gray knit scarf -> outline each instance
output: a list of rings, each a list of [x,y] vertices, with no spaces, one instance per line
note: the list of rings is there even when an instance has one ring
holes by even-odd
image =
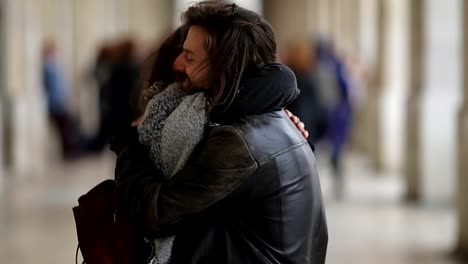
[[[158,171],[168,180],[183,168],[189,158],[197,145],[203,137],[208,118],[207,113],[205,109],[207,101],[206,95],[202,92],[189,95],[185,94],[181,89],[180,84],[176,83],[171,84],[165,90],[160,83],[156,83],[149,88],[149,93],[154,95],[147,105],[143,121],[138,127],[139,139],[149,150],[150,157]],[[155,260],[151,263],[160,264],[165,264],[170,262],[172,246],[175,237],[167,237],[169,238],[155,239],[154,243],[155,247]]]

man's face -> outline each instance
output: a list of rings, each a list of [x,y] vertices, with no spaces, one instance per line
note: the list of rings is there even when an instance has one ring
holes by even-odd
[[[186,39],[183,45],[183,51],[176,59],[173,65],[174,71],[184,73],[187,78],[184,82],[184,89],[189,89],[193,87],[202,88],[207,88],[208,84],[208,69],[209,67],[205,45],[207,36],[207,32],[204,28],[197,26],[191,26]]]

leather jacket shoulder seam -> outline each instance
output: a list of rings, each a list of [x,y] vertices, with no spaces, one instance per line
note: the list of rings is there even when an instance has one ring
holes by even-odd
[[[305,140],[301,142],[291,146],[285,149],[281,150],[266,157],[260,161],[258,162],[260,166],[268,162],[273,158],[274,158],[282,154],[290,151],[294,149],[298,148],[302,146],[306,143],[307,143],[307,140]]]
[[[257,168],[261,165],[260,164],[256,159],[254,155],[252,153],[248,143],[245,138],[241,133],[239,129],[233,126],[227,126],[231,128],[232,128],[233,132],[237,134],[244,144],[246,149],[247,150],[250,157],[255,163],[255,164]]]

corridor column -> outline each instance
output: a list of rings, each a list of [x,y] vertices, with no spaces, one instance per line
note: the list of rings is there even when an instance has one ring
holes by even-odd
[[[129,31],[135,34],[137,38],[145,43],[153,43],[156,41],[161,41],[162,37],[166,36],[173,25],[173,1],[169,0],[161,0],[157,1],[151,0],[143,0],[137,1],[127,0],[129,8],[128,15]]]
[[[408,2],[409,6],[410,24],[408,37],[409,41],[409,53],[410,57],[409,76],[409,84],[406,113],[406,130],[405,159],[404,170],[406,182],[406,201],[419,201],[421,198],[421,151],[420,141],[421,115],[421,95],[424,77],[423,79],[425,61],[424,57],[425,49],[424,41],[425,29],[424,24],[425,4],[425,0],[413,0]]]
[[[279,47],[284,47],[290,41],[297,37],[309,38],[314,30],[312,23],[309,23],[310,19],[311,4],[313,3],[308,0],[293,0],[289,1],[279,0],[270,0],[264,2],[264,17],[273,27],[275,31],[277,40]]]
[[[369,152],[372,166],[374,170],[381,171],[383,167],[382,155],[381,118],[382,120],[381,111],[381,96],[384,83],[386,68],[386,56],[388,28],[386,0],[377,0],[377,7],[377,60],[375,65],[373,77],[369,89],[369,142]]]
[[[359,49],[360,45],[361,27],[360,21],[361,13],[361,0],[353,0],[355,1],[350,1],[351,6],[350,7],[352,11],[349,19],[350,41],[350,46],[355,55],[360,55],[360,51]]]
[[[311,24],[311,33],[313,34],[312,37],[317,37],[317,35],[319,32],[319,25],[320,21],[319,10],[319,0],[309,0],[309,9],[308,11],[309,15],[307,15],[308,20],[307,22],[310,26]]]
[[[8,111],[7,106],[7,96],[6,85],[7,83],[5,79],[6,75],[5,72],[6,68],[6,64],[4,61],[0,63],[0,195],[3,190],[6,165],[5,159],[10,151],[7,147],[6,142],[6,138],[7,130],[9,126],[7,120],[7,114],[12,111]],[[4,59],[6,54],[5,47],[5,36],[5,25],[6,21],[5,16],[5,6],[4,1],[0,1],[0,56]]]
[[[468,192],[467,194],[468,186],[468,4],[466,1],[462,1],[463,9],[463,55],[463,99],[458,118],[458,182],[457,186],[458,208],[458,215],[459,235],[457,252],[468,257]]]
[[[353,73],[356,74],[358,83],[352,87],[354,93],[357,95],[352,102],[353,104],[353,124],[349,141],[349,145],[351,149],[359,152],[368,155],[367,146],[367,136],[368,132],[367,127],[366,118],[368,111],[367,104],[368,106],[367,100],[363,100],[365,97],[368,85],[368,81],[364,75],[363,69],[366,64],[366,60],[365,55],[362,49],[362,35],[363,29],[362,18],[364,14],[361,9],[362,5],[362,0],[353,0],[348,2],[350,13],[346,26],[349,33],[349,46],[350,58],[352,65],[357,68],[357,73],[355,68]]]
[[[342,0],[340,4],[340,18],[341,16],[340,27],[341,27],[340,32],[342,38],[342,42],[344,54],[346,56],[353,54],[356,50],[353,42],[353,38],[355,33],[354,29],[358,27],[358,25],[353,17],[356,12],[356,5],[355,1],[351,0]]]
[[[329,35],[331,32],[330,27],[331,29],[330,20],[329,18],[331,13],[329,12],[330,8],[330,4],[329,0],[316,0],[316,4],[318,12],[318,18],[317,33],[321,34],[325,34]]]
[[[343,17],[342,19],[341,1],[339,0],[329,0],[330,4],[329,5],[329,10],[330,18],[329,16],[330,30],[330,35],[332,39],[335,48],[341,51],[343,44],[342,23]]]

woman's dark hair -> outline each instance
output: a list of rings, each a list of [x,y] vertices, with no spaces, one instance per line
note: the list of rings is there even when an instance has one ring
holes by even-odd
[[[142,91],[140,96],[139,105],[140,112],[144,113],[149,98],[145,98],[146,92],[155,82],[159,82],[162,87],[166,87],[176,81],[182,81],[184,77],[179,77],[180,73],[175,73],[173,70],[173,64],[176,59],[182,52],[182,47],[188,31],[185,26],[181,26],[165,39],[156,51],[145,60],[142,74],[143,84]]]
[[[210,69],[209,86],[213,96],[212,106],[222,106],[222,108],[227,109],[234,99],[239,90],[239,86],[242,75],[251,68],[259,64],[266,64],[276,62],[276,44],[274,32],[271,26],[266,20],[256,13],[233,4],[222,1],[203,1],[192,6],[184,13],[182,18],[186,28],[193,26],[199,26],[203,28],[207,31],[208,35],[206,42],[206,48],[208,56],[207,63]]]
[[[176,59],[182,52],[183,43],[186,37],[188,31],[186,26],[182,26],[177,29],[169,36],[165,39],[156,52],[147,60],[151,65],[151,71],[147,79],[147,83],[150,85],[157,81],[162,82],[164,86],[166,86],[176,81],[176,74],[173,70],[173,64]]]

